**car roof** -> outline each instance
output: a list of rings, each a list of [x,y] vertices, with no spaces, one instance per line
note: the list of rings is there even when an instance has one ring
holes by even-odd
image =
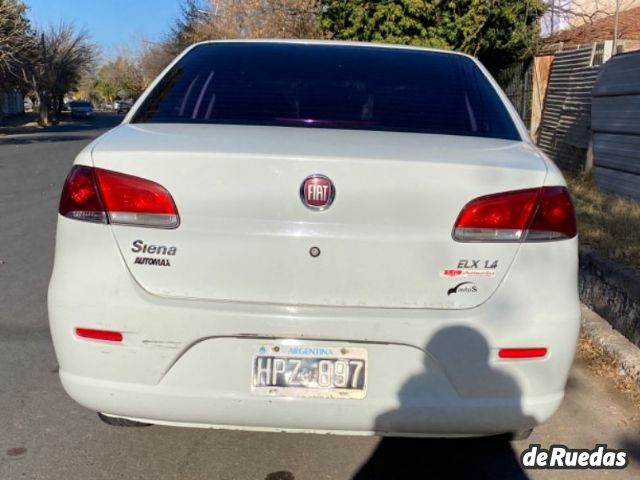
[[[476,59],[472,56],[461,52],[450,50],[419,46],[385,43],[354,41],[332,40],[300,39],[226,39],[224,40],[209,40],[196,43],[192,45],[192,48],[200,45],[213,44],[261,44],[306,45],[318,45],[336,47],[349,47],[372,48],[388,49],[409,50],[431,52],[461,56]]]

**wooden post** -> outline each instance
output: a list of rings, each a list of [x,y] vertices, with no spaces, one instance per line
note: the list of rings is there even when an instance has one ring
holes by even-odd
[[[530,134],[536,143],[538,139],[539,130],[543,112],[545,98],[548,85],[552,62],[554,58],[554,54],[549,54],[534,57],[533,68],[533,79],[531,105],[531,117]]]

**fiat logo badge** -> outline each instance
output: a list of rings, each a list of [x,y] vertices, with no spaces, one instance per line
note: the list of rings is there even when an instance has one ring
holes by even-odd
[[[331,205],[335,197],[335,188],[331,180],[326,176],[318,174],[314,174],[307,177],[302,183],[300,190],[300,198],[305,206],[313,210],[325,210]]]

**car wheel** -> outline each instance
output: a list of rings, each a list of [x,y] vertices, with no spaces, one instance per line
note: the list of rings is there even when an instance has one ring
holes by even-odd
[[[151,426],[151,424],[140,422],[135,421],[124,418],[111,416],[98,412],[97,414],[101,421],[108,425],[112,426],[123,427],[142,427]]]
[[[517,441],[524,440],[528,439],[531,435],[533,431],[533,428],[530,429],[522,430],[510,433],[510,440],[513,441]]]

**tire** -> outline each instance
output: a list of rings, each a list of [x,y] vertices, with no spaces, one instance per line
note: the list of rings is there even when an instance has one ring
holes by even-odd
[[[124,418],[111,416],[98,412],[97,414],[101,421],[108,425],[112,426],[121,427],[144,427],[151,426],[151,424],[140,422],[135,421]]]
[[[516,441],[525,440],[529,438],[533,431],[533,427],[529,429],[513,432],[510,435],[510,440],[512,441]]]

